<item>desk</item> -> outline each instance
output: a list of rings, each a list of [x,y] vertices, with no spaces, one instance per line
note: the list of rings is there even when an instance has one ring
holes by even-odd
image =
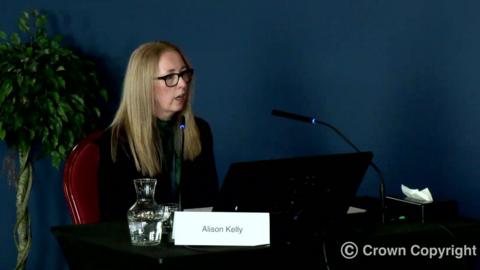
[[[160,265],[162,269],[187,269],[193,267],[197,268],[201,265],[207,266],[211,265],[224,269],[229,266],[244,263],[244,257],[250,260],[258,259],[269,254],[270,249],[268,246],[250,247],[194,247],[176,246],[162,241],[162,245],[146,247],[131,246],[127,222],[115,222],[109,223],[78,225],[72,225],[52,227],[52,232],[56,237],[67,259],[70,269],[158,269]]]
[[[264,267],[268,269],[291,266],[295,269],[324,269],[327,260],[330,269],[355,269],[361,266],[370,269],[399,268],[408,269],[432,269],[433,265],[455,269],[473,269],[476,262],[475,256],[468,256],[461,259],[451,257],[440,259],[431,259],[419,256],[361,256],[348,260],[341,256],[340,248],[347,241],[353,241],[360,249],[366,245],[383,248],[402,247],[409,249],[413,244],[421,247],[475,245],[480,248],[480,222],[473,220],[458,220],[449,222],[422,224],[415,223],[395,224],[384,224],[360,222],[361,217],[351,217],[351,222],[331,230],[325,237],[316,236],[298,243],[283,244],[255,247],[202,247],[194,248],[164,244],[151,247],[135,247],[130,244],[127,223],[109,223],[82,225],[53,226],[52,230],[64,252],[71,269],[222,269],[255,268]]]

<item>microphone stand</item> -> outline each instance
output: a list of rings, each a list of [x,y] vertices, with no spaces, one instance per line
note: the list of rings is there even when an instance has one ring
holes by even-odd
[[[357,152],[361,152],[361,150],[348,139],[345,135],[340,132],[337,128],[330,124],[322,121],[320,121],[313,117],[309,117],[301,115],[295,114],[274,109],[272,111],[272,115],[291,119],[303,122],[311,123],[313,125],[319,124],[327,127],[331,129],[338,135],[346,142]],[[383,225],[385,222],[385,183],[384,178],[382,173],[376,164],[372,160],[370,163],[372,167],[379,176],[380,179],[379,190],[381,205],[381,219]]]
[[[184,149],[184,140],[185,134],[184,136],[185,122],[185,118],[182,114],[180,121],[179,126],[181,134],[180,157],[180,162],[181,164],[179,173],[180,173],[178,186],[178,190],[179,198],[178,197],[179,205],[179,211],[183,211],[182,204],[181,192],[182,178],[183,161]]]

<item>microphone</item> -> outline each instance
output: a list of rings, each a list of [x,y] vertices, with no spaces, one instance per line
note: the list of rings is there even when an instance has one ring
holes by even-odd
[[[314,118],[296,114],[279,110],[273,109],[271,114],[275,116],[287,118],[299,121],[314,124],[316,124],[317,120]]]
[[[185,117],[183,114],[180,119],[179,126],[179,127],[182,131],[182,133],[185,128]]]
[[[283,111],[274,109],[272,111],[272,115],[279,117],[281,117],[303,122],[309,123],[315,125],[319,124],[327,127],[331,129],[345,141],[357,152],[361,152],[361,150],[354,144],[343,134],[334,126],[328,123],[318,120],[314,117],[310,117],[293,113]],[[376,164],[372,160],[370,163],[372,167],[376,172],[379,176],[380,180],[380,184],[379,189],[381,204],[381,213],[382,223],[385,223],[385,184],[384,178],[382,173]]]

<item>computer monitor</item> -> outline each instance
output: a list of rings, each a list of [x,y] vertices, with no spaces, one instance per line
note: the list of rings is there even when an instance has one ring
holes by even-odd
[[[298,237],[307,237],[324,232],[325,229],[342,221],[346,214],[352,200],[355,196],[362,180],[373,157],[372,152],[358,152],[354,153],[348,153],[267,160],[232,163],[226,175],[217,203],[212,210],[217,211],[270,212],[271,216],[272,242],[277,240],[282,241]]]

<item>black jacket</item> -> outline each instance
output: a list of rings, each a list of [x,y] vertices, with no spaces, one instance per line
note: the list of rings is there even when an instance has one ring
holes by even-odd
[[[100,213],[100,221],[125,220],[127,216],[127,211],[136,202],[136,196],[133,179],[147,177],[136,170],[134,162],[127,142],[120,144],[117,153],[117,159],[114,164],[111,157],[111,129],[109,128],[103,133],[98,142],[100,153],[100,161],[98,173],[98,178]],[[202,148],[202,152],[193,161],[185,160],[182,165],[181,194],[183,208],[191,208],[213,206],[218,192],[218,178],[215,163],[213,149],[213,137],[208,123],[200,118],[196,118],[196,123],[199,129]],[[161,203],[172,202],[171,181],[169,177],[164,175],[156,175],[157,183],[155,197],[157,203]]]

